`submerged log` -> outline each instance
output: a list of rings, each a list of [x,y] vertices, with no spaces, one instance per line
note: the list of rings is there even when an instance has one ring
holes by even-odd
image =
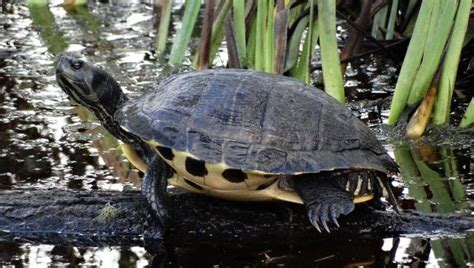
[[[331,234],[319,233],[309,224],[302,206],[283,203],[249,203],[225,201],[192,194],[176,194],[171,196],[170,208],[172,215],[169,232],[166,233],[166,242],[184,245],[196,243],[203,244],[239,244],[287,243],[291,241],[295,243],[306,243],[310,240],[315,241],[323,241],[334,237],[384,237],[400,234],[421,234],[426,235],[457,234],[474,228],[474,218],[460,215],[445,215],[407,211],[397,214],[393,212],[373,209],[367,206],[360,206],[348,216],[340,218],[341,227],[337,230],[333,227]],[[159,228],[152,228],[149,223],[148,210],[145,201],[139,192],[79,192],[55,190],[45,190],[25,191],[0,191],[0,240],[11,240],[37,243],[85,245],[89,246],[110,245],[142,245],[143,237],[161,237]]]

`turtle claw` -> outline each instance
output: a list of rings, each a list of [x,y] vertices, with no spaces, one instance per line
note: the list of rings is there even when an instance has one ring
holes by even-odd
[[[316,206],[316,208],[314,209],[307,209],[308,217],[311,223],[318,231],[320,233],[322,232],[320,227],[319,226],[318,221],[317,212],[320,206]]]
[[[322,224],[325,230],[329,233],[330,233],[330,231],[327,224],[327,221],[322,221]]]
[[[337,218],[341,215],[346,215],[353,211],[354,207],[354,198],[353,194],[333,183],[322,175],[320,178],[315,178],[311,176],[300,177],[294,180],[295,184],[295,190],[300,196],[307,210],[307,214],[311,223],[320,233],[323,228],[326,232],[330,233],[329,225],[333,223],[335,227],[340,227]]]
[[[340,214],[340,210],[339,210],[338,206],[334,205],[331,205],[330,212],[330,217],[332,222],[339,228],[340,228],[340,226],[337,220],[337,218]]]
[[[318,232],[322,233],[322,231],[320,225],[329,233],[331,233],[327,224],[328,216],[328,210],[326,205],[312,205],[314,206],[309,206],[307,210],[308,217],[311,223],[318,231]]]
[[[346,205],[338,204],[311,205],[307,207],[308,217],[312,225],[321,233],[323,228],[327,233],[331,233],[328,223],[331,222],[333,223],[335,227],[340,228],[340,224],[338,223],[337,218],[341,215],[346,215],[350,213],[354,208],[354,204],[352,203],[350,204],[344,204]]]
[[[323,233],[322,232],[318,224],[318,221],[316,220],[311,222],[314,227],[316,228],[319,233]]]
[[[320,213],[320,221],[325,230],[329,233],[330,233],[330,231],[327,224],[328,218],[328,209],[327,205],[323,205],[325,206],[322,206],[319,215]]]

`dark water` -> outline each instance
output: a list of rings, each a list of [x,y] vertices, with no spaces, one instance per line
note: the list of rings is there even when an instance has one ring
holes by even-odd
[[[65,10],[61,1],[50,1],[49,7],[29,5],[21,1],[10,10],[5,10],[0,17],[0,189],[71,189],[85,191],[116,190],[135,190],[140,188],[140,174],[132,168],[121,153],[116,140],[103,129],[90,112],[71,103],[55,82],[54,69],[56,55],[65,52],[83,57],[102,66],[114,75],[130,96],[137,96],[149,90],[168,74],[168,70],[154,52],[156,28],[155,14],[151,4],[140,1],[108,1],[90,2],[88,9]],[[396,69],[377,59],[364,61],[350,70],[346,84],[351,101],[349,107],[373,128],[388,150],[401,166],[402,175],[396,183],[400,190],[402,205],[406,208],[443,213],[451,212],[472,214],[474,186],[474,158],[472,133],[434,131],[429,139],[408,143],[392,138],[394,133],[383,129],[379,124],[386,119],[389,103],[387,99],[396,81]],[[319,246],[289,245],[285,247],[273,247],[270,240],[267,247],[247,248],[238,245],[234,248],[214,246],[209,248],[179,249],[180,259],[170,260],[176,264],[188,266],[299,266],[383,266],[418,267],[429,266],[450,267],[474,265],[474,236],[470,233],[432,236],[416,235],[397,237],[332,240]],[[141,247],[106,247],[96,248],[27,244],[5,241],[0,243],[0,265],[25,266],[63,266],[70,265],[116,267],[145,266],[150,264],[152,257]],[[181,12],[178,4],[173,13]]]

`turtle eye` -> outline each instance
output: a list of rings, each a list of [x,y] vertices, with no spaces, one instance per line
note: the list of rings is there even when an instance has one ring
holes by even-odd
[[[78,70],[82,68],[83,64],[83,62],[81,61],[72,61],[71,64],[72,68],[75,68],[73,69]]]

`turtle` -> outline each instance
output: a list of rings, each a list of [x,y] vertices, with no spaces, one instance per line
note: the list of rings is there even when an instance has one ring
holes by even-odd
[[[192,192],[230,200],[247,201],[271,201],[280,200],[304,205],[310,222],[320,233],[322,228],[329,232],[328,223],[339,228],[338,217],[353,212],[356,203],[366,202],[387,191],[388,174],[398,171],[397,165],[368,127],[335,99],[323,91],[292,78],[252,70],[236,69],[213,69],[176,74],[165,79],[150,91],[137,98],[129,100],[115,79],[103,69],[77,58],[60,55],[56,70],[57,83],[69,97],[92,111],[108,131],[124,143],[124,152],[132,164],[144,173],[142,191],[158,221],[165,227],[169,219],[167,185],[173,185]]]

